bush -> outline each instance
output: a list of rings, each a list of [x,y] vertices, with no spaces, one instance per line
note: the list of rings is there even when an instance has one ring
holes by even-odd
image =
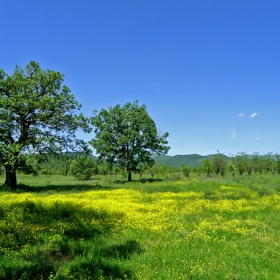
[[[40,174],[45,175],[56,175],[57,173],[55,169],[49,168],[43,168],[40,170]]]
[[[98,172],[97,166],[92,158],[83,156],[80,156],[73,160],[70,167],[71,173],[73,176],[80,180],[89,180],[91,177],[92,176],[97,174]]]
[[[184,164],[182,164],[182,171],[184,175],[184,176],[189,177],[189,175],[191,171],[191,167]]]

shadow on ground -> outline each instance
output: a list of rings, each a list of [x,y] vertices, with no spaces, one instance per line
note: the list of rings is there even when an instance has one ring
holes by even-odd
[[[50,191],[59,192],[79,192],[97,190],[101,190],[99,189],[106,190],[110,190],[115,188],[108,186],[102,186],[97,183],[95,183],[91,185],[84,184],[70,185],[50,185],[34,186],[30,186],[23,184],[18,184],[17,189],[13,192],[37,192],[35,193],[42,192],[46,192]],[[11,190],[2,185],[1,189],[4,190],[10,191]]]
[[[139,183],[147,183],[160,182],[167,181],[163,179],[154,178],[150,178],[146,179],[146,178],[144,179],[134,180],[131,182],[119,180],[115,180],[111,182],[113,183],[120,184],[126,185],[124,184]]]
[[[52,205],[47,205],[27,200],[19,203],[13,203],[7,207],[0,206],[0,217],[3,222],[0,226],[0,230],[2,237],[0,252],[0,280],[5,279],[60,279],[129,279],[134,277],[133,271],[127,268],[124,261],[134,254],[140,254],[142,250],[139,242],[133,239],[123,240],[117,242],[110,237],[113,229],[122,218],[119,213],[112,213],[91,209],[83,209],[73,203],[58,202]]]

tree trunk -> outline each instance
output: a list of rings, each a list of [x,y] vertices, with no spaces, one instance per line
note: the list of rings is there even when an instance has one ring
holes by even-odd
[[[128,169],[127,171],[128,175],[128,182],[131,182],[132,180],[131,170]]]
[[[6,171],[6,179],[4,185],[8,187],[12,190],[15,190],[17,186],[16,172],[15,168],[14,170],[11,166],[7,166],[5,167]]]

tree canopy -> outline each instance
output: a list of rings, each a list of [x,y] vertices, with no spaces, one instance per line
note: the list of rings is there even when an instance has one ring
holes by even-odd
[[[154,161],[151,157],[153,153],[162,154],[166,154],[169,149],[167,140],[168,132],[160,135],[154,121],[148,114],[145,105],[139,106],[137,101],[133,103],[126,103],[122,108],[119,104],[106,110],[94,111],[91,122],[94,127],[95,138],[89,142],[95,149],[100,159],[104,160],[111,166],[116,165],[127,170],[128,177],[128,181],[132,180],[131,172],[137,171],[137,165],[140,163],[144,163],[152,167]]]
[[[6,170],[6,179],[5,184],[11,188],[16,188],[16,170],[20,167],[19,156],[28,152],[37,153],[57,153],[68,150],[78,150],[85,147],[85,143],[75,137],[75,132],[80,129],[86,132],[90,132],[90,127],[87,119],[81,114],[76,115],[76,111],[80,109],[81,105],[77,102],[67,86],[63,85],[63,75],[58,72],[50,70],[42,70],[37,62],[32,61],[23,69],[17,66],[12,75],[8,75],[2,70],[0,70],[0,159]]]

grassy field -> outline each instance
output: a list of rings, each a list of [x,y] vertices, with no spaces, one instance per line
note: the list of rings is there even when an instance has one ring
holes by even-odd
[[[163,180],[159,177],[152,181],[147,178],[140,181],[138,177],[131,183],[125,183],[121,177],[99,177],[87,182],[76,181],[72,177],[56,176],[35,176],[19,175],[20,188],[15,194],[2,189],[0,193],[0,279],[137,279],[141,280],[160,279],[172,280],[181,279],[280,279],[280,177],[267,174],[249,176],[201,178],[197,177],[183,178],[179,180]],[[3,174],[0,178],[0,184],[4,179]]]

